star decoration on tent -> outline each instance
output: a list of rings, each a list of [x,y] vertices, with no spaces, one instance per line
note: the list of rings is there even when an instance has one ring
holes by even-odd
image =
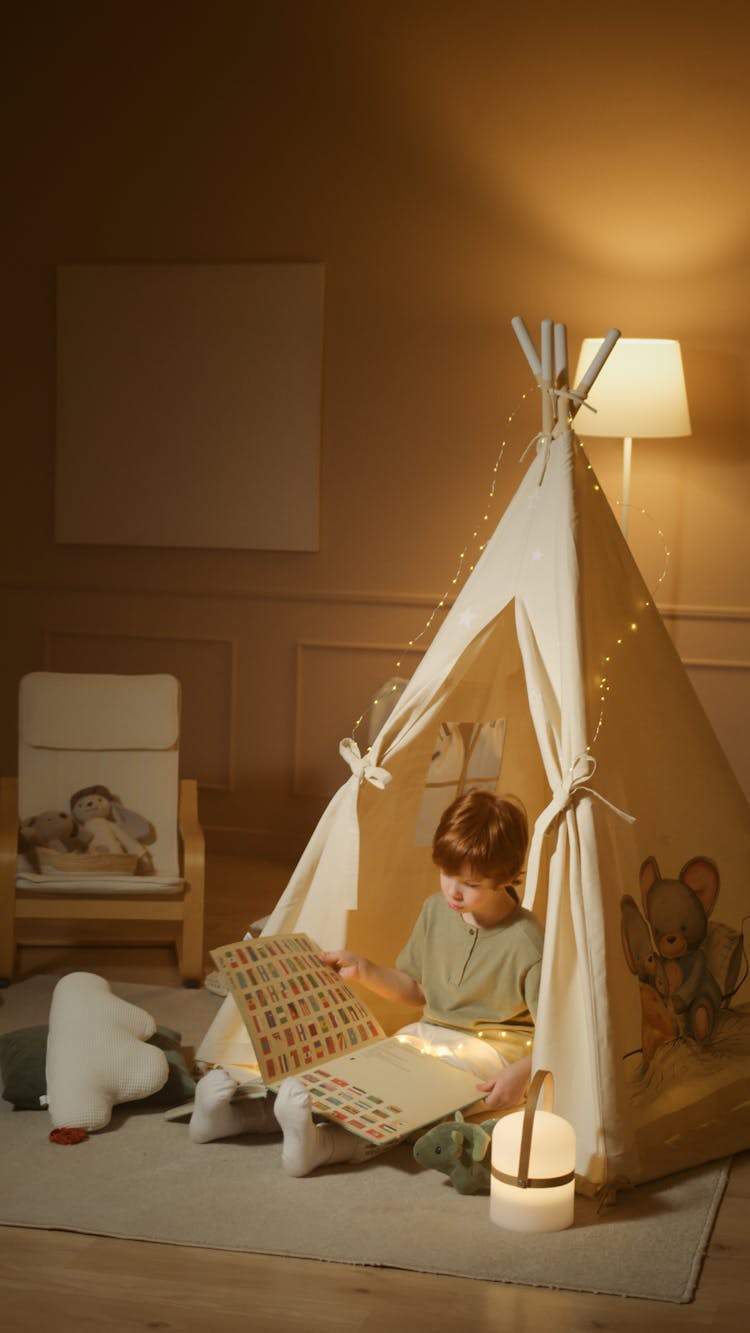
[[[541,562],[543,558],[543,551],[537,547],[531,553],[531,560],[536,563]]]
[[[477,614],[471,607],[467,607],[459,614],[458,619],[460,625],[468,630],[471,630],[472,624],[477,618]]]

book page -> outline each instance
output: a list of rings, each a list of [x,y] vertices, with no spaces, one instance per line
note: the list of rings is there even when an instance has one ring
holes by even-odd
[[[395,1036],[324,1064],[301,1074],[300,1078],[309,1088],[314,1110],[358,1135],[383,1146],[480,1100],[476,1074],[459,1069],[437,1056],[423,1052],[408,1039]]]
[[[275,1087],[286,1077],[310,1069],[324,1061],[385,1038],[385,1032],[367,1006],[333,970],[320,961],[321,948],[302,933],[245,940],[213,950],[212,957],[235,1000],[253,1045],[264,1084]]]

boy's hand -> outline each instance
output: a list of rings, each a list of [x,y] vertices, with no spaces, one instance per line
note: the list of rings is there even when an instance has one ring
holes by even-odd
[[[525,1057],[502,1069],[495,1079],[482,1084],[477,1085],[478,1090],[485,1094],[484,1101],[489,1109],[505,1108],[515,1106],[522,1102],[528,1087],[531,1070],[531,1057]]]
[[[333,968],[344,980],[362,980],[362,973],[367,960],[353,952],[345,950],[324,952],[320,956],[322,961]]]
[[[397,969],[389,969],[378,966],[366,957],[347,950],[327,951],[319,955],[321,962],[333,968],[342,979],[358,982],[381,997],[401,1003],[419,1006],[424,1005],[425,999],[421,986],[409,975]]]

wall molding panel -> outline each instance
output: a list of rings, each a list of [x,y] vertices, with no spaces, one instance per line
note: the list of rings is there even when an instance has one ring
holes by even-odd
[[[750,608],[742,607],[728,607],[705,605],[675,604],[657,605],[657,608],[664,619],[683,619],[715,621],[720,620],[750,623]]]
[[[355,737],[362,751],[368,745],[368,711],[382,684],[396,675],[410,676],[425,650],[391,643],[345,642],[333,640],[299,640],[296,646],[296,691],[293,788],[294,796],[329,798],[347,777],[348,770],[338,751],[339,740],[351,735],[360,716],[362,721]]]
[[[724,752],[743,789],[750,800],[750,659],[682,656],[681,660],[696,693],[711,723]]]
[[[683,665],[686,669],[701,669],[727,671],[736,671],[745,672],[750,671],[750,661],[703,658],[681,658]]]
[[[134,598],[150,601],[159,599],[199,601],[215,604],[219,602],[247,602],[312,605],[322,604],[356,606],[411,607],[434,610],[441,603],[446,611],[453,603],[454,597],[437,594],[396,592],[385,590],[312,589],[226,588],[220,593],[210,590],[191,589],[180,586],[134,586],[128,585],[104,587],[96,584],[48,583],[41,584],[31,581],[4,579],[0,576],[0,588],[9,593],[70,596],[80,599],[85,597]]]

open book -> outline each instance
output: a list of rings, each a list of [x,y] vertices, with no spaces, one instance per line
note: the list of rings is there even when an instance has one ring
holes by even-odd
[[[290,1075],[297,1075],[309,1088],[314,1111],[381,1146],[480,1100],[476,1076],[422,1049],[409,1037],[388,1037],[368,1007],[330,967],[321,962],[321,949],[303,933],[249,939],[213,950],[211,955],[237,1005],[252,1042],[263,1083],[274,1090]]]

